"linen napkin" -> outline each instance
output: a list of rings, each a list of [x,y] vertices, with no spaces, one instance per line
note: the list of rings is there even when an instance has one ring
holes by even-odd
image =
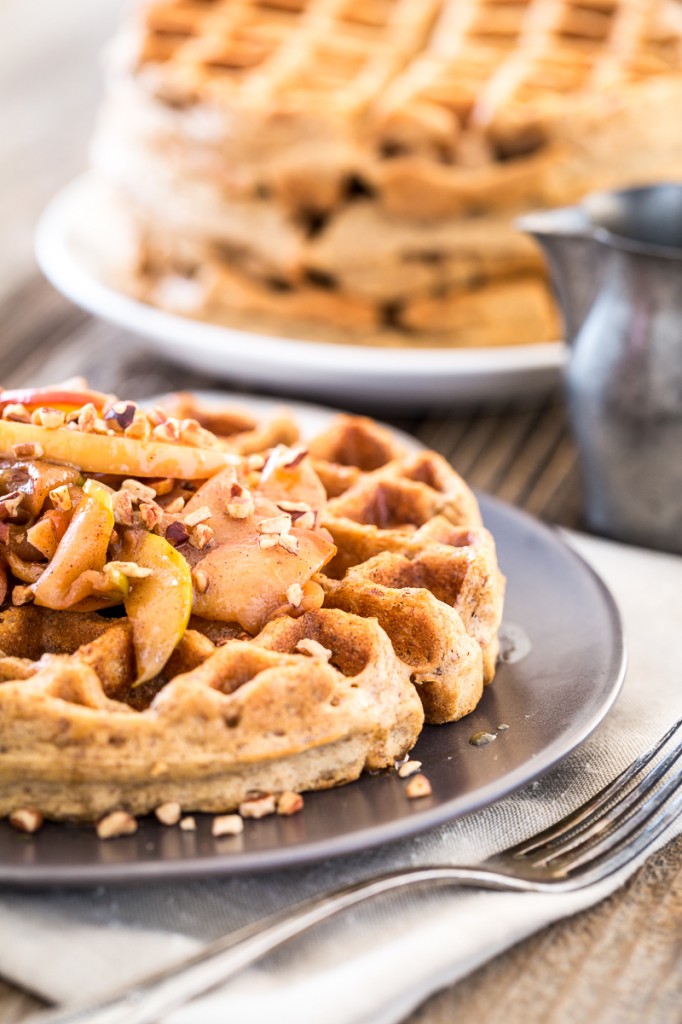
[[[207,941],[305,897],[394,868],[431,863],[472,863],[548,825],[599,789],[682,714],[682,689],[671,652],[682,621],[682,559],[572,534],[568,540],[594,566],[612,590],[624,619],[630,663],[622,696],[597,732],[568,758],[541,779],[492,806],[417,837],[342,859],[265,875],[80,891],[25,892],[0,890],[0,974],[50,1000],[66,1004],[100,996],[181,959]],[[222,1024],[226,1020],[315,1024],[396,1024],[433,992],[459,978],[512,944],[556,919],[573,914],[607,896],[635,869],[635,864],[595,888],[572,894],[521,895],[452,889],[395,894],[351,911],[281,949],[221,988],[168,1015],[163,1024]],[[682,830],[681,820],[657,844],[661,845]]]

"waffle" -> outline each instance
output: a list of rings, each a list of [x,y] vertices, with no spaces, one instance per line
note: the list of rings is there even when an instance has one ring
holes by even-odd
[[[285,0],[151,0],[132,15],[112,49],[107,94],[93,148],[92,200],[98,213],[85,212],[92,250],[106,261],[102,272],[137,297],[171,311],[275,334],[377,345],[504,345],[556,339],[560,330],[541,255],[533,242],[513,229],[513,218],[532,207],[568,204],[594,189],[639,183],[682,174],[682,140],[671,130],[682,94],[682,31],[679,5],[672,0]]]
[[[504,587],[491,535],[483,528],[476,498],[447,462],[433,452],[408,453],[385,428],[364,417],[340,416],[304,448],[287,413],[261,424],[233,410],[202,407],[189,395],[170,396],[165,407],[145,412],[112,396],[55,390],[0,394],[0,539],[6,595],[0,613],[0,813],[86,820],[147,813],[171,803],[187,811],[230,812],[256,801],[351,782],[365,771],[392,769],[410,752],[424,724],[452,722],[473,710],[494,674]],[[162,454],[188,474],[161,477],[152,471]],[[139,475],[120,482],[115,455],[122,454]],[[100,452],[107,454],[106,474],[98,469]],[[48,397],[63,410],[40,404]]]
[[[383,551],[399,551],[438,515],[455,525],[467,527],[482,525],[476,498],[461,478],[442,457],[431,451],[390,462],[380,469],[365,475],[340,496],[329,501],[321,520],[333,537],[338,550],[327,567],[329,575],[339,577],[350,567],[366,560]]]
[[[329,429],[318,435],[309,442],[308,449],[312,464],[325,488],[328,498],[337,497],[362,478],[363,474],[376,470],[405,454],[404,447],[397,441],[392,433],[367,417],[339,415]]]
[[[256,644],[233,639],[166,683],[147,707],[132,706],[128,699],[134,677],[112,679],[109,667],[131,661],[130,631],[118,625],[70,656],[50,655],[26,678],[0,685],[4,757],[0,769],[1,789],[0,814],[31,805],[50,817],[92,819],[122,807],[134,814],[145,813],[171,800],[201,812],[235,809],[252,794],[323,788],[354,780],[364,768],[386,767],[413,747],[424,716],[406,667],[398,660],[387,637],[374,622],[329,609],[290,621],[298,639],[323,635],[331,651],[332,663],[304,654],[278,652],[291,646],[276,622]]]
[[[390,637],[400,658],[409,665],[429,722],[437,724],[457,720],[473,710],[481,696],[483,685],[493,680],[499,647],[498,630],[501,622],[505,581],[498,566],[493,538],[482,526],[476,499],[458,475],[437,454],[429,452],[396,460],[365,476],[328,504],[322,519],[339,549],[324,571],[325,605],[376,618]]]

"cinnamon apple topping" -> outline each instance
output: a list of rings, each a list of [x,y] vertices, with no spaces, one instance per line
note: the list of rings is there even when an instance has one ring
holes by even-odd
[[[305,498],[305,512],[313,512],[326,498],[304,450],[277,444],[259,468],[227,438],[220,438],[193,418],[176,418],[160,407],[148,410],[112,395],[79,388],[58,387],[1,392],[0,406],[0,592],[16,606],[31,603],[56,611],[97,612],[120,608],[132,624],[138,685],[160,673],[183,637],[192,612],[208,620],[236,624],[253,636],[284,607],[305,611],[322,603],[322,590],[310,580],[331,558],[336,550],[327,531],[317,526],[315,515],[300,515],[304,503],[291,503],[292,494]]]

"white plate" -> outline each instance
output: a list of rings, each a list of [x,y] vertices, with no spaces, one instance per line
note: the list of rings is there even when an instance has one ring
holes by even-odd
[[[54,286],[71,300],[91,312],[140,335],[169,358],[197,370],[241,384],[261,386],[283,393],[313,396],[345,405],[367,405],[407,409],[470,403],[481,400],[528,397],[542,393],[555,384],[564,361],[564,350],[561,342],[499,348],[447,350],[429,348],[405,350],[299,341],[237,330],[167,313],[121,294],[98,279],[74,242],[74,230],[85,179],[77,179],[57,195],[45,210],[37,228],[36,251],[40,267]]]

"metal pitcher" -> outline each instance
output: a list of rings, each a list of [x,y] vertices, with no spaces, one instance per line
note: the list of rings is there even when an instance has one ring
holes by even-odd
[[[629,542],[682,553],[682,185],[670,184],[592,195],[578,206],[530,214],[517,221],[519,227],[534,236],[544,249],[564,319],[570,350],[566,379],[570,414],[578,446],[584,484],[587,523],[593,530]]]

